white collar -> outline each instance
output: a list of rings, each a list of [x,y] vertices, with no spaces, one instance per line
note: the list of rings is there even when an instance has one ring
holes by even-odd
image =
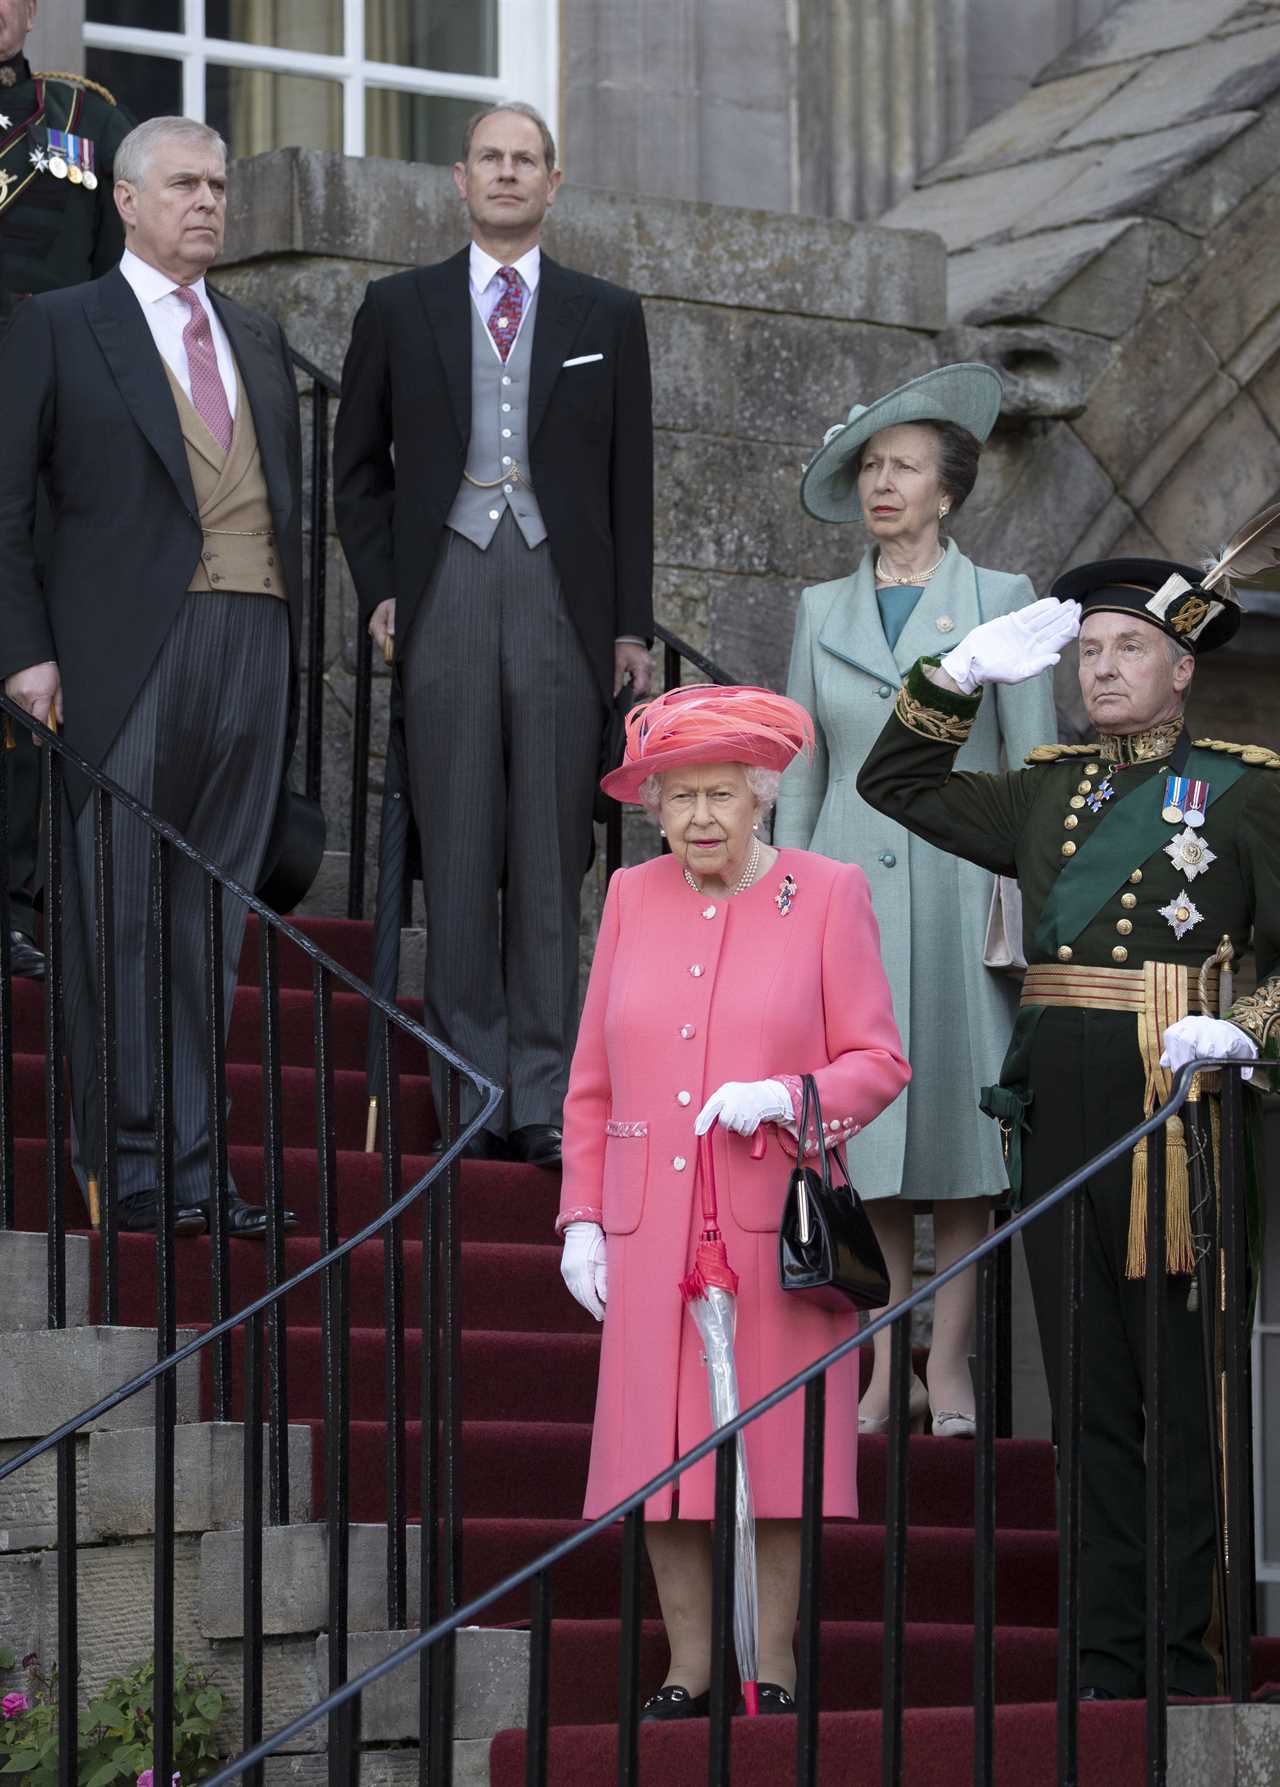
[[[487,288],[502,265],[510,264],[521,277],[527,290],[531,295],[536,289],[539,282],[541,251],[537,243],[513,263],[501,263],[473,241],[470,246],[470,280],[473,291],[478,295]]]
[[[123,252],[119,265],[121,272],[143,305],[151,304],[174,293],[179,283],[127,248]],[[209,305],[204,276],[187,288],[193,290],[207,309]]]

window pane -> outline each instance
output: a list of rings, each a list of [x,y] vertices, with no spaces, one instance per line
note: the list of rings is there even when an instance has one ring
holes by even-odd
[[[208,36],[255,44],[329,54],[342,53],[342,0],[205,0],[205,31]]]
[[[498,0],[366,0],[365,55],[372,60],[446,72],[497,76]]]
[[[450,165],[459,159],[465,123],[481,102],[476,99],[443,98],[368,87],[366,91],[366,154],[388,158]]]
[[[182,0],[87,0],[85,15],[87,21],[122,26],[179,31],[183,29]]]
[[[85,72],[92,79],[107,87],[139,123],[150,117],[179,115],[182,110],[182,65],[173,59],[88,47],[85,53]]]
[[[232,157],[246,156],[285,146],[337,151],[342,146],[342,94],[338,84],[318,79],[209,64],[206,77],[206,120],[224,136]]]

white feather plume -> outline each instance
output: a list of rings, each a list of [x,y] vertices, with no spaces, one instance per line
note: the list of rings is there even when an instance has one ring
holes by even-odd
[[[1220,594],[1229,595],[1233,582],[1246,581],[1280,565],[1280,502],[1270,505],[1250,518],[1221,550],[1216,560],[1207,560],[1201,587],[1207,591],[1221,586]]]

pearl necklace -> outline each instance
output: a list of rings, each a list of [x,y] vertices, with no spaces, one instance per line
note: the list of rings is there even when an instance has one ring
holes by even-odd
[[[912,573],[906,576],[896,576],[884,570],[884,562],[881,554],[877,554],[875,573],[877,580],[884,583],[901,586],[906,585],[923,584],[930,580],[941,566],[946,556],[945,547],[936,562],[927,570],[922,573]]]
[[[730,896],[737,895],[746,889],[756,877],[760,856],[760,846],[758,838],[753,837],[751,854],[743,874],[733,888],[729,890]],[[701,895],[703,891],[686,866],[682,866],[682,871],[687,884],[696,893]]]

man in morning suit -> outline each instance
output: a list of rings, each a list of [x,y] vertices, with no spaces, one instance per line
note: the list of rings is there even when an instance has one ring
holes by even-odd
[[[240,883],[255,886],[281,790],[293,725],[293,670],[301,578],[299,406],[286,344],[278,324],[210,292],[203,277],[222,244],[226,201],[225,145],[212,129],[186,118],[156,118],[129,133],[115,155],[115,197],[127,238],[121,265],[97,281],[25,300],[0,346],[6,449],[0,464],[0,671],[6,692],[41,722],[55,713],[71,746],[177,829]],[[114,829],[115,986],[118,1077],[117,1180],[122,1228],[148,1232],[157,1218],[148,920],[150,832],[118,811]],[[199,1232],[207,1222],[209,1190],[201,876],[175,855],[172,868],[174,1116],[178,1232]],[[94,803],[71,784],[64,830],[67,1041],[72,1068],[75,1165],[82,1184],[96,1173],[102,1146],[94,1090]],[[225,999],[229,1018],[245,910],[230,896],[224,901]],[[51,499],[52,547],[42,572],[32,551],[37,483],[42,476]],[[232,1196],[232,1233],[261,1234],[264,1213]]]
[[[0,0],[0,336],[17,305],[32,293],[87,281],[116,265],[123,247],[123,232],[111,192],[114,151],[134,122],[106,89],[79,75],[33,72],[23,50],[36,19],[37,0]],[[35,882],[38,850],[40,780],[38,751],[25,729],[13,729],[3,763],[9,786],[9,879],[12,973],[42,979],[45,961],[36,945]]]
[[[532,107],[495,105],[471,119],[453,176],[470,218],[471,244],[449,260],[372,283],[354,323],[335,438],[335,504],[340,535],[375,643],[393,640],[405,716],[412,804],[423,847],[427,940],[425,1023],[509,1093],[476,1153],[558,1167],[562,1105],[576,1027],[580,885],[592,851],[592,812],[607,705],[629,676],[634,693],[646,692],[652,619],[652,435],[649,363],[642,309],[637,295],[559,265],[539,249],[540,228],[560,183],[551,133]]]
[[[1029,1204],[1124,1134],[1170,1095],[1173,1072],[1195,1058],[1276,1059],[1280,1046],[1280,756],[1271,750],[1190,737],[1183,708],[1198,658],[1227,642],[1240,624],[1237,603],[1199,586],[1197,569],[1154,559],[1119,559],[1080,566],[1058,578],[1053,597],[974,629],[948,657],[917,662],[857,780],[863,798],[936,846],[1020,881],[1029,969],[999,1086],[983,1089],[983,1107],[1002,1123],[1014,1196]],[[1133,1698],[1145,1693],[1146,1146],[1095,1174],[1080,1194],[1083,1231],[1080,1646],[1082,1699]],[[1192,1190],[1182,1109],[1167,1131],[1167,1406],[1168,1683],[1173,1693],[1202,1697],[1221,1691],[1213,1482],[1198,1296],[1189,1294],[1197,1253],[1192,1211],[1213,1195]],[[1017,683],[1049,666],[1079,629],[1081,694],[1096,735],[1090,744],[1037,746],[1024,768],[998,776],[953,771],[988,683]],[[1054,1412],[1062,1382],[1063,1213],[1061,1205],[1027,1228],[1023,1237]],[[1259,985],[1218,1015],[1221,964],[1253,948]]]

